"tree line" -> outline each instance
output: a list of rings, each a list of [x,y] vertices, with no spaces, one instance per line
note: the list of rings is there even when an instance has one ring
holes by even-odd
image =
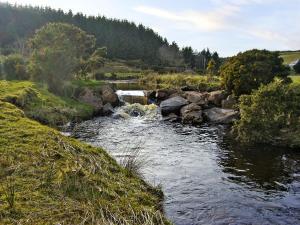
[[[26,53],[26,44],[28,39],[34,35],[35,31],[48,23],[58,22],[71,24],[76,26],[88,33],[96,37],[96,47],[101,47],[105,46],[107,49],[107,57],[111,59],[136,60],[151,66],[181,68],[183,70],[188,68],[201,71],[205,71],[210,60],[213,59],[217,68],[220,64],[220,59],[217,52],[211,53],[208,49],[198,52],[190,47],[179,48],[176,42],[170,43],[151,29],[146,27],[142,24],[138,25],[132,22],[125,20],[110,19],[103,16],[88,16],[81,13],[74,14],[71,10],[68,12],[52,9],[48,7],[37,7],[12,5],[5,3],[0,3],[0,49],[2,54],[7,55],[17,51],[22,54]]]

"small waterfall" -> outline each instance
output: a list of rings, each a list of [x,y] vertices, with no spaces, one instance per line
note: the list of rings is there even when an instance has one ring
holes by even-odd
[[[123,102],[132,104],[137,103],[141,104],[142,105],[146,105],[148,100],[146,96],[144,91],[142,90],[127,90],[125,91],[121,90],[117,90],[116,93],[118,96],[120,101]]]

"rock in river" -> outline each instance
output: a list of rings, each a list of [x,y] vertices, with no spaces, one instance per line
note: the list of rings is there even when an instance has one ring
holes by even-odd
[[[208,100],[209,94],[206,92],[202,93],[194,91],[186,91],[188,92],[184,92],[186,93],[184,94],[186,98],[190,103],[194,103],[201,106],[204,106],[208,104]]]
[[[234,122],[238,117],[238,112],[230,109],[223,109],[215,107],[210,109],[204,110],[203,114],[204,114],[206,118],[209,122],[225,124],[229,124]]]
[[[203,120],[201,108],[200,106],[194,103],[192,103],[182,108],[181,109],[182,122],[188,124],[199,124],[203,122]]]
[[[188,104],[188,101],[185,99],[179,96],[178,96],[167,99],[161,102],[160,106],[162,115],[165,116],[170,114],[171,113],[178,113],[182,107]]]

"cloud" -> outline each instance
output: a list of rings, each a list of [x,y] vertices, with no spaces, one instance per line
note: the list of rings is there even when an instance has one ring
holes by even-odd
[[[139,6],[134,8],[134,10],[142,13],[171,21],[177,23],[178,27],[183,27],[182,25],[186,26],[193,29],[197,29],[203,31],[216,31],[221,30],[227,28],[231,26],[229,19],[234,16],[240,11],[239,7],[232,5],[224,5],[209,12],[201,11],[189,10],[181,12],[176,12],[148,6]]]

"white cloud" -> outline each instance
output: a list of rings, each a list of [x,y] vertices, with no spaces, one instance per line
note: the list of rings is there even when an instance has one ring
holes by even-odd
[[[177,23],[178,27],[182,27],[182,25],[186,25],[188,27],[193,29],[197,29],[203,31],[214,31],[221,30],[227,28],[231,26],[229,19],[234,16],[240,11],[239,7],[232,5],[225,5],[221,7],[208,12],[191,10],[180,12],[170,11],[158,8],[146,6],[138,6],[133,9],[142,13],[171,21]]]

